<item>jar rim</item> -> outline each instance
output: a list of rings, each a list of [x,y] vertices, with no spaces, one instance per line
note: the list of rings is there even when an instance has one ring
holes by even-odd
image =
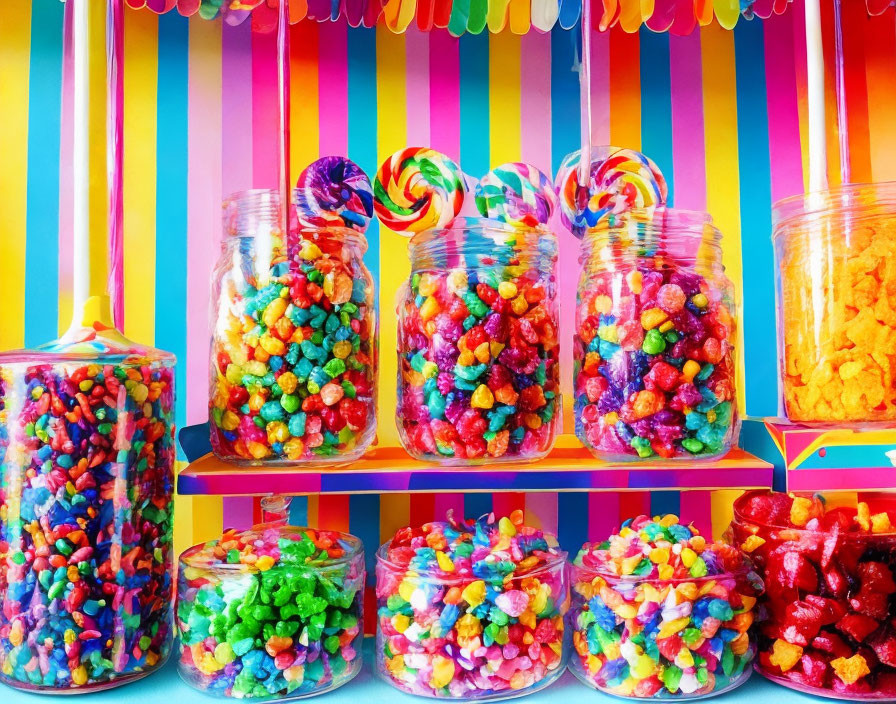
[[[689,583],[702,583],[708,581],[732,577],[736,578],[746,576],[755,570],[747,561],[735,570],[728,570],[712,575],[708,574],[700,577],[684,577],[665,579],[653,576],[627,575],[621,575],[596,567],[578,565],[571,561],[570,564],[573,569],[593,576],[613,580],[617,583],[627,583],[636,584],[648,582],[653,584],[674,585]]]
[[[595,227],[589,229],[585,234],[585,239],[607,230],[622,229],[632,225],[636,225],[662,232],[678,232],[687,236],[696,236],[702,233],[705,226],[710,226],[715,233],[715,239],[721,239],[721,233],[715,225],[711,214],[706,211],[659,206],[654,208],[638,208],[629,210],[615,218],[602,218]]]
[[[495,219],[483,217],[459,216],[443,227],[429,229],[415,234],[410,240],[411,247],[426,246],[449,231],[465,231],[487,233],[498,233],[508,235],[528,235],[535,234],[556,239],[556,235],[548,225],[540,225],[536,227],[516,226]]]
[[[870,197],[877,201],[890,204],[896,212],[896,181],[884,181],[873,183],[853,183],[836,185],[826,189],[788,196],[775,202],[772,207],[773,223],[773,239],[777,238],[787,224],[799,219],[822,215],[837,208],[855,207]]]
[[[796,535],[827,536],[833,533],[829,530],[814,530],[798,527],[793,527],[756,520],[745,516],[742,511],[743,502],[748,497],[764,494],[767,495],[771,492],[755,492],[746,492],[736,499],[733,505],[733,520],[745,524],[754,525],[758,527],[790,532]],[[896,537],[896,529],[886,532],[875,533],[855,532],[840,532],[837,538],[843,540],[861,540],[881,538],[891,538]]]
[[[211,564],[207,563],[196,564],[195,559],[210,542],[219,543],[220,537],[213,540],[191,546],[180,554],[178,561],[186,566],[209,571],[216,571],[240,573],[257,573],[261,571],[252,564],[219,562]],[[340,557],[327,560],[313,565],[298,564],[318,569],[344,565],[357,560],[359,556],[363,557],[364,550],[362,541],[354,535],[339,531],[326,531],[337,536],[353,548]],[[254,531],[260,534],[266,530],[276,528],[280,533],[295,534],[303,533],[307,531],[321,532],[315,529],[304,526],[293,526],[274,523],[263,523],[254,525],[250,528],[240,532]]]
[[[391,540],[382,544],[375,553],[377,564],[382,565],[394,571],[407,572],[412,572],[433,581],[448,585],[458,584],[466,581],[480,579],[474,575],[463,577],[456,575],[446,574],[437,569],[414,569],[407,565],[401,565],[388,558],[388,552]],[[537,576],[556,567],[560,564],[565,564],[568,560],[568,552],[558,549],[557,553],[551,555],[551,559],[545,561],[534,569],[519,574],[514,573],[512,578],[525,578]]]

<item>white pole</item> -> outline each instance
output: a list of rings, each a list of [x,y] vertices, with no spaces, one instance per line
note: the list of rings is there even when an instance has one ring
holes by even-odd
[[[825,128],[824,59],[821,31],[820,9],[819,0],[805,0],[805,20],[807,55],[809,149],[809,192],[825,191],[827,187],[826,139]]]
[[[591,0],[583,0],[582,22],[582,46],[579,72],[580,88],[581,118],[580,122],[581,150],[579,168],[579,184],[587,189],[590,176],[591,153],[592,114],[591,99]]]
[[[73,311],[76,321],[80,321],[82,312],[89,295],[90,268],[89,253],[90,204],[89,113],[90,100],[88,18],[90,0],[70,0],[73,4],[73,54],[74,60],[73,79],[73,179],[74,191],[73,214]]]

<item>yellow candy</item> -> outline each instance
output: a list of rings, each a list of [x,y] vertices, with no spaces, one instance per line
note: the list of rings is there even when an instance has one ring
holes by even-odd
[[[640,319],[641,325],[645,330],[649,330],[659,326],[661,324],[667,320],[668,316],[665,311],[657,307],[642,311]]]
[[[304,665],[293,665],[283,671],[284,679],[288,682],[302,682],[304,679]]]
[[[453,660],[440,655],[435,655],[432,661],[432,676],[429,685],[435,689],[440,689],[448,685],[454,677],[455,671],[455,665]]]
[[[630,669],[632,676],[639,680],[648,678],[654,674],[657,664],[649,655],[638,655]]]
[[[502,535],[511,537],[517,535],[517,529],[513,522],[506,516],[500,518],[498,525],[500,534]]]
[[[830,664],[837,676],[846,684],[851,685],[866,675],[870,674],[870,670],[864,657],[858,653],[849,658],[840,657],[831,661]]]
[[[277,382],[284,394],[291,394],[297,389],[298,380],[294,373],[287,371],[282,374],[278,377]],[[334,344],[334,354],[336,347]],[[346,343],[351,347],[350,343]],[[337,345],[342,343],[336,343]]]
[[[686,616],[672,621],[663,622],[657,635],[657,639],[669,637],[679,632],[688,626],[690,622],[690,617]]]
[[[868,504],[864,502],[859,502],[857,506],[857,514],[855,519],[862,529],[869,532],[871,529],[870,512]]]
[[[680,555],[681,561],[684,566],[689,568],[695,563],[698,556],[695,551],[689,548],[683,548]]]
[[[262,320],[267,328],[273,328],[277,322],[284,314],[289,304],[285,298],[276,298],[266,307],[262,316]]]
[[[770,664],[779,667],[784,673],[793,668],[803,655],[803,648],[797,645],[791,644],[781,639],[776,639],[773,645],[773,650],[769,660]]]
[[[614,412],[610,412],[603,417],[604,423],[608,426],[612,425],[615,426],[619,419],[618,413]]]
[[[751,535],[742,543],[741,548],[744,552],[751,553],[754,551],[766,542],[763,538],[757,535]]]
[[[263,363],[253,359],[252,361],[246,362],[244,366],[245,373],[255,376],[264,376],[267,372],[267,366]]]
[[[279,356],[286,353],[286,346],[284,342],[265,333],[259,340],[260,347],[271,356]]]
[[[479,635],[482,631],[481,621],[471,613],[467,613],[460,617],[456,624],[457,635],[461,638],[472,638]]]
[[[699,535],[694,535],[690,540],[690,546],[698,553],[702,553],[705,549],[706,545],[706,541],[704,537]]]
[[[649,555],[649,559],[656,564],[663,564],[668,562],[670,557],[670,550],[667,548],[654,548]]]
[[[791,506],[790,519],[795,526],[805,526],[809,519],[813,503],[810,499],[799,497],[795,497]]]
[[[699,293],[692,297],[691,301],[696,307],[701,308],[705,308],[708,304],[708,300],[705,294]]]
[[[513,282],[507,281],[499,283],[498,289],[498,293],[501,298],[508,299],[512,299],[518,295],[518,287]]]
[[[687,382],[691,383],[695,377],[699,372],[701,368],[700,364],[698,362],[689,359],[684,364],[682,368],[682,375]]]
[[[225,431],[234,431],[239,425],[239,417],[233,412],[228,410],[224,412],[221,422],[221,426]]]
[[[892,527],[889,517],[887,513],[878,513],[880,514],[875,514],[870,517],[872,533],[882,533],[891,531]]]
[[[399,594],[404,601],[410,602],[413,594],[416,589],[416,585],[414,583],[407,580],[404,580],[399,586]]]
[[[274,421],[266,425],[268,441],[271,444],[284,442],[290,438],[290,434],[287,425],[280,421]]]
[[[467,291],[468,287],[468,278],[466,272],[461,269],[456,269],[451,271],[447,278],[446,284],[449,292],[456,295]]]
[[[428,361],[424,363],[421,372],[422,376],[427,379],[435,377],[438,373],[438,365],[432,361]]]
[[[524,314],[528,309],[528,303],[523,295],[521,295],[515,298],[514,298],[511,304],[511,308],[514,313],[519,316]]]
[[[437,551],[436,554],[437,562],[440,569],[445,572],[453,572],[455,568],[453,561],[445,553],[441,551]]]
[[[304,444],[302,440],[298,438],[292,438],[283,444],[283,449],[288,459],[293,460],[300,459],[304,451]]]
[[[256,560],[255,566],[261,571],[266,571],[272,568],[275,562],[274,558],[268,555],[263,555]]]
[[[347,340],[340,340],[334,344],[332,350],[333,354],[336,358],[343,359],[347,358],[351,354],[352,348],[352,344]]]
[[[475,361],[475,357],[472,351],[468,350],[463,350],[459,356],[457,363],[463,366],[472,366]]]
[[[484,602],[486,594],[486,586],[484,581],[480,580],[477,580],[466,586],[462,593],[463,600],[466,601],[470,608],[474,608]]]
[[[594,313],[601,314],[608,314],[612,309],[612,299],[606,295],[599,295],[594,297],[591,304]]]
[[[672,321],[668,320],[662,324],[657,328],[661,333],[665,333],[674,328],[674,324]]]
[[[636,295],[640,294],[642,290],[643,280],[643,274],[637,270],[631,270],[626,276],[626,281],[632,293]]]
[[[429,296],[421,306],[419,311],[421,319],[424,321],[428,320],[436,315],[440,312],[440,305],[435,297]]]
[[[73,684],[80,686],[86,684],[88,678],[86,668],[82,665],[81,665],[71,671],[71,677]]]
[[[322,256],[322,253],[319,247],[314,243],[307,240],[303,240],[299,254],[300,258],[307,261],[316,259]]]
[[[437,278],[428,273],[424,273],[420,277],[418,285],[418,294],[427,297],[432,296],[438,290],[438,282]]]
[[[494,404],[494,395],[490,388],[484,384],[480,384],[473,393],[470,400],[470,404],[472,408],[491,409]]]
[[[689,668],[694,666],[694,661],[692,653],[687,647],[683,647],[675,659],[675,664],[682,669]]]
[[[491,359],[491,352],[489,342],[484,342],[475,348],[474,355],[477,361],[483,364],[488,364]]]
[[[615,608],[614,611],[616,615],[623,619],[632,619],[637,616],[638,608],[636,605],[623,603]]]
[[[270,449],[262,443],[253,441],[248,444],[248,449],[253,458],[258,459],[263,459],[269,455]]]
[[[397,632],[402,633],[409,627],[410,623],[410,618],[404,614],[399,613],[392,616],[391,622],[393,626]]]
[[[491,341],[489,344],[491,356],[497,358],[502,351],[505,347],[505,344],[494,341]]]

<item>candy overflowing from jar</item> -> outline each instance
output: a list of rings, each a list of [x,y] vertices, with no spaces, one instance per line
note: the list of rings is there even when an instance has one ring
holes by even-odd
[[[801,690],[850,699],[873,699],[892,700],[896,695],[896,607],[892,604],[896,588],[896,533],[893,529],[891,512],[871,510],[868,504],[828,506],[822,496],[798,496],[769,492],[750,492],[736,501],[735,514],[727,538],[750,556],[764,576],[768,591],[762,599],[764,617],[759,624],[759,670],[774,680]]]
[[[121,684],[153,671],[164,663],[172,646],[172,537],[174,461],[174,358],[166,353],[140,348],[110,350],[96,335],[78,347],[59,347],[60,352],[27,352],[0,354],[0,418],[5,431],[0,447],[3,477],[0,497],[0,680],[14,687],[52,692],[100,689]]]
[[[734,342],[735,318],[727,281],[711,280],[693,269],[677,266],[674,259],[646,252],[643,256],[622,255],[615,264],[585,274],[579,293],[574,346],[576,435],[596,454],[608,458],[709,458],[725,453],[736,440],[739,423],[735,390]]]
[[[401,530],[377,552],[377,670],[381,677],[399,689],[417,695],[464,700],[508,697],[541,688],[560,676],[565,665],[564,616],[569,605],[563,553],[552,536],[522,524],[522,512],[516,511],[509,517],[484,516],[475,522],[436,522]]]
[[[210,410],[212,445],[217,455],[232,461],[281,463],[348,462],[361,456],[375,434],[375,384],[376,350],[373,281],[361,258],[367,246],[363,234],[348,228],[303,229],[284,239],[276,225],[276,203],[270,220],[247,228],[240,223],[240,208],[251,210],[257,192],[250,192],[234,204],[236,214],[221,263],[216,271],[212,382]]]
[[[181,642],[179,673],[191,685],[210,694],[238,698],[275,699],[305,696],[331,690],[351,680],[360,670],[363,633],[363,590],[365,578],[363,548],[357,538],[339,532],[261,525],[245,531],[227,530],[220,539],[192,547],[181,556],[178,589],[178,620]]]
[[[584,683],[614,695],[636,698],[695,698],[719,694],[746,681],[756,649],[748,631],[754,619],[753,608],[763,585],[740,553],[729,545],[707,542],[693,526],[679,525],[677,516],[669,515],[652,519],[642,516],[624,523],[621,530],[602,543],[586,543],[574,561],[571,576],[573,594],[571,619],[575,652],[570,668]]]

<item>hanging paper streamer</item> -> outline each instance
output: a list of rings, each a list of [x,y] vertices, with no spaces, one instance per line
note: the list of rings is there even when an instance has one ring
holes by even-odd
[[[592,148],[590,175],[587,187],[583,187],[579,182],[580,150],[565,156],[558,171],[556,182],[559,193],[562,220],[575,236],[581,238],[587,229],[593,227],[603,218],[610,215],[619,215],[629,210],[649,208],[665,204],[668,194],[667,184],[658,166],[650,158],[635,150],[604,146]]]
[[[385,160],[378,171],[374,184],[374,209],[382,224],[401,235],[411,236],[416,233],[446,226],[457,216],[461,209],[467,189],[462,171],[458,165],[447,156],[429,148],[411,147],[397,152]]]
[[[370,180],[359,166],[345,157],[327,156],[317,160],[303,170],[298,179],[295,191],[295,204],[299,224],[306,227],[345,227],[365,232],[373,214],[373,190]]]
[[[549,178],[534,166],[524,163],[517,162],[504,164],[488,172],[477,185],[475,191],[476,206],[481,215],[518,227],[535,227],[548,222],[557,205],[557,194]]]

